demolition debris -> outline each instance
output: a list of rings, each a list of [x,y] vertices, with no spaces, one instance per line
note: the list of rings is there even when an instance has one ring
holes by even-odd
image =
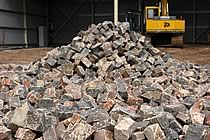
[[[168,54],[161,52],[150,44],[142,34],[133,31],[129,31],[129,24],[125,23],[119,23],[116,27],[112,22],[106,21],[105,22],[90,26],[87,31],[80,31],[69,45],[58,47],[48,53],[46,57],[27,66],[14,66],[0,72],[0,118],[1,122],[0,129],[0,139],[41,140],[119,140],[139,140],[143,139],[154,140],[171,140],[182,139],[189,140],[210,139],[210,133],[210,66],[201,66],[189,63],[183,63],[173,58]]]

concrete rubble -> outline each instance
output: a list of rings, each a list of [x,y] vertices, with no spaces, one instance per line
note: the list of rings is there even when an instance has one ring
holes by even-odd
[[[172,58],[169,54],[161,52],[147,41],[144,36],[139,33],[133,31],[129,31],[129,24],[125,23],[120,23],[115,26],[112,22],[106,21],[105,22],[90,26],[87,31],[80,31],[69,45],[57,47],[40,60],[33,62],[27,66],[16,65],[6,66],[0,70],[0,140],[6,139],[9,140],[17,139],[24,140],[57,140],[61,139],[66,140],[138,140],[144,139],[153,140],[197,140],[210,138],[210,66],[204,66],[188,63],[184,63]]]

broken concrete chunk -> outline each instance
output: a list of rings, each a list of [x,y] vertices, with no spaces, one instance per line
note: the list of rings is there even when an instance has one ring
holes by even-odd
[[[81,58],[86,57],[88,56],[91,51],[89,50],[91,49],[85,48],[84,48],[80,54],[81,56]]]
[[[75,68],[75,72],[80,76],[85,76],[86,73],[83,67],[82,66],[78,66]]]
[[[36,136],[36,134],[29,129],[19,128],[16,133],[15,136],[17,138],[20,140],[34,140]]]
[[[82,95],[81,90],[81,86],[80,85],[71,83],[72,84],[70,84],[65,87],[65,92],[66,90],[67,94],[71,95],[75,100],[81,99]]]
[[[159,68],[154,68],[153,71],[152,76],[157,77],[164,75],[163,74],[163,69]]]
[[[82,38],[83,37],[77,36],[73,38],[72,41],[80,41]]]
[[[200,73],[198,82],[201,83],[205,83],[209,78],[207,74],[208,73]],[[208,87],[209,87],[209,84],[205,85]],[[205,89],[205,86],[204,87]]]
[[[9,106],[12,107],[17,108],[15,107],[20,107],[21,105],[19,96],[13,96],[15,97],[10,97],[9,100]]]
[[[55,105],[55,104],[53,99],[47,98],[43,98],[41,99],[40,99],[38,104],[39,108],[48,108],[48,109],[56,106]]]
[[[112,39],[110,38],[114,35],[112,31],[108,31],[104,33],[105,36],[107,40]]]
[[[109,130],[113,132],[114,128],[116,125],[116,121],[112,119],[109,119],[105,120],[101,120],[98,122],[93,123],[93,126],[96,131],[98,130],[105,129]]]
[[[169,127],[176,131],[178,134],[182,131],[182,126],[179,122],[174,119],[170,121]]]
[[[114,132],[114,138],[117,140],[128,140],[131,136],[132,132],[135,131],[136,127],[136,122],[130,118],[122,118],[116,126],[115,125]]]
[[[121,96],[126,102],[128,98],[127,87],[127,86],[124,80],[118,79],[116,80],[115,81],[117,88],[117,90],[120,96]]]
[[[73,50],[69,50],[69,51],[66,56],[66,60],[70,60],[72,56],[73,56],[75,52]]]
[[[187,112],[187,108],[182,104],[169,104],[171,105],[166,105],[164,106],[164,110],[171,113],[171,114],[175,116],[179,113],[182,112],[182,113],[186,113]]]
[[[89,59],[85,57],[81,59],[82,63],[88,68],[93,64],[88,60]]]
[[[209,84],[205,84],[207,85],[204,85],[204,88],[203,86],[197,94],[196,97],[203,97],[206,93],[208,90],[210,86]]]
[[[100,130],[94,133],[94,140],[114,140],[113,136],[113,132],[108,130],[103,129],[101,130]]]
[[[56,131],[57,133],[59,139],[66,128],[63,122],[59,122],[56,128]]]
[[[81,119],[81,115],[77,114],[73,114],[72,117],[69,118],[63,121],[63,124],[66,126],[73,125],[80,122],[82,118]],[[62,128],[62,124],[60,124],[61,126]]]
[[[11,123],[18,126],[23,127],[25,126],[25,122],[28,118],[28,113],[33,112],[33,107],[27,102],[25,102],[21,107],[17,108],[14,110],[14,114],[11,120]]]
[[[44,87],[45,86],[45,82],[42,80],[37,80],[36,82],[36,86],[39,87]]]
[[[179,112],[176,117],[181,123],[188,124],[191,122],[191,119],[189,115],[187,114],[189,113],[185,113]]]
[[[115,101],[111,99],[109,99],[105,102],[100,104],[101,107],[108,112],[108,110],[109,112],[111,108],[115,105]]]
[[[161,106],[154,107],[144,104],[142,104],[140,108],[140,112],[144,113],[143,114],[144,119],[150,118],[164,112],[164,108]]]
[[[127,33],[125,32],[130,30],[130,24],[128,22],[124,22],[123,23],[119,23],[118,22],[117,27],[121,30],[119,31],[121,35],[122,34]]]
[[[61,66],[62,68],[63,73],[67,75],[68,76],[72,76],[74,71],[74,64],[72,63],[67,63],[69,64],[64,64]]]
[[[140,132],[134,132],[132,135],[131,140],[144,140],[145,138],[144,132],[138,131]]]
[[[184,125],[182,129],[182,130],[185,135],[189,127],[189,125]]]
[[[47,64],[53,67],[54,67],[57,62],[56,60],[50,57],[50,59],[49,57],[46,61]]]
[[[94,130],[92,126],[83,122],[79,122],[81,123],[76,124],[72,127],[71,127],[69,131],[68,129],[64,131],[66,131],[66,133],[64,135],[63,139],[66,140],[85,140],[89,138],[94,132]]]
[[[185,136],[185,140],[198,140],[202,139],[205,133],[204,134],[205,130],[204,126],[197,124],[190,124],[188,128]]]
[[[149,47],[149,52],[153,55],[158,55],[160,52],[161,51],[154,47],[151,47],[150,49]]]
[[[118,40],[115,40],[113,43],[113,47],[116,48],[118,48],[124,45],[122,41]]]
[[[210,111],[210,100],[204,100],[204,110],[206,110]]]
[[[151,125],[147,127],[144,131],[144,133],[147,139],[150,140],[164,140],[166,138],[164,133],[160,126],[158,126],[160,125],[156,123],[156,124]]]
[[[7,139],[11,134],[11,130],[6,127],[3,125],[1,125],[0,128],[0,140]]]
[[[130,32],[130,37],[133,42],[137,42],[138,38],[136,33],[133,31]]]
[[[149,63],[153,65],[155,61],[156,60],[152,57],[149,57],[147,60]]]
[[[95,98],[97,97],[99,93],[103,93],[105,91],[106,87],[105,88],[105,83],[97,79],[94,80],[89,82],[85,84],[85,92],[92,97]]]
[[[170,128],[165,129],[164,131],[166,138],[166,139],[171,140],[178,140],[179,138],[179,137],[178,133],[174,130]]]
[[[69,83],[72,83],[81,85],[84,81],[85,80],[80,77],[81,76],[76,75],[73,75],[69,80],[68,84]]]
[[[159,102],[160,102],[161,96],[161,91],[159,90],[148,90],[146,91],[145,92],[145,93],[141,95],[142,97],[148,99],[149,100],[153,100]]]
[[[193,124],[198,124],[196,123],[201,124],[203,125],[204,124],[205,116],[205,115],[201,113],[196,112],[194,113],[190,113],[190,114],[192,121]]]
[[[85,47],[85,43],[83,42],[76,42],[75,45],[74,45],[70,48],[77,52],[81,52],[83,50],[81,49]]]
[[[45,118],[43,114],[44,113],[40,113],[36,111],[32,113],[28,113],[27,116],[27,118],[24,123],[24,127],[32,130],[40,132],[44,132],[46,128],[45,127]]]
[[[46,140],[59,140],[59,136],[58,135],[55,127],[53,126],[50,127],[46,130],[45,131],[43,134],[43,139]]]
[[[110,62],[107,61],[106,63],[102,65],[102,69],[105,73],[106,72],[110,71],[110,69],[113,65],[113,62],[112,61]]]
[[[82,57],[80,53],[75,53],[71,58],[71,59],[76,60],[78,59],[79,61]]]
[[[143,103],[143,99],[138,97],[128,96],[127,104],[130,105],[134,105],[141,106]]]
[[[190,97],[186,97],[184,100],[184,104],[187,108],[191,108],[196,101],[195,97],[189,96]]]
[[[205,124],[210,125],[210,114],[209,114],[205,116]]]
[[[95,123],[93,122],[98,122],[104,120],[108,120],[110,118],[107,112],[107,114],[105,113],[99,112],[95,112],[91,114],[87,117],[87,118],[86,122],[90,124]]]
[[[158,123],[159,124],[161,128],[165,130],[165,129],[169,128],[169,119],[168,121],[167,117],[165,113],[160,113],[160,114],[155,116],[151,118],[146,119],[144,120],[149,122],[149,124],[153,124]]]

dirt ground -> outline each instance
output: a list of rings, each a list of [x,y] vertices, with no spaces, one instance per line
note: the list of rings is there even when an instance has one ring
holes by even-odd
[[[206,64],[210,64],[210,45],[185,45],[184,48],[163,47],[157,47],[162,51],[164,51],[170,54],[175,58],[182,61],[188,61],[193,63],[205,65]],[[48,51],[52,50],[54,48],[32,48],[28,49],[20,49],[6,50],[0,51],[0,64],[28,64],[46,55]]]
[[[182,48],[165,47],[159,47],[160,50],[166,52],[170,54],[175,58],[181,61],[186,62],[188,61],[192,63],[199,64],[203,65],[208,64],[210,65],[210,45],[191,44],[187,44],[189,45],[186,45]]]
[[[44,57],[47,53],[49,51],[53,49],[54,48],[32,48],[28,49],[20,49],[4,50],[0,51],[0,64],[29,64],[31,62],[38,60],[40,58]]]

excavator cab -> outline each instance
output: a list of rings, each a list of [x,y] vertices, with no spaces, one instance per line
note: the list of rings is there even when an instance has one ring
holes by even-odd
[[[154,19],[156,17],[160,16],[159,7],[153,6],[149,7],[146,7],[146,11],[145,9],[146,13],[146,16],[147,14],[146,19]]]

